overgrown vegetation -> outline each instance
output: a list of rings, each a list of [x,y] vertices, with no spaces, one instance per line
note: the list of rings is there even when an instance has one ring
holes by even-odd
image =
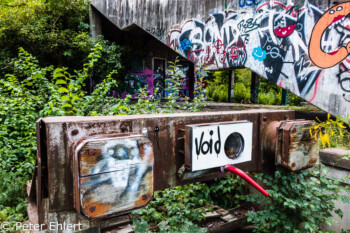
[[[219,71],[215,72],[209,76],[208,85],[208,95],[209,99],[219,102],[228,102],[228,93],[229,71]],[[248,69],[235,69],[234,72],[234,92],[233,101],[236,103],[250,103],[251,99],[251,80],[252,72]],[[281,105],[282,88],[265,79],[266,78],[259,77],[259,86],[258,103],[266,105]],[[295,95],[289,92],[289,106],[299,106],[303,100]]]
[[[79,115],[83,116],[96,115],[137,114],[164,112],[173,112],[180,108],[197,111],[199,106],[196,102],[187,102],[182,106],[170,104],[176,100],[179,95],[178,90],[174,89],[174,96],[168,98],[168,103],[164,109],[159,100],[155,100],[154,96],[142,91],[138,97],[138,104],[130,104],[131,95],[124,99],[117,99],[107,95],[111,90],[117,87],[117,82],[111,77],[118,72],[114,69],[102,82],[98,84],[90,95],[86,87],[86,82],[93,74],[94,67],[101,56],[102,46],[97,44],[88,56],[88,62],[84,64],[82,69],[71,72],[66,68],[57,68],[53,66],[41,67],[38,60],[23,49],[21,49],[18,58],[14,61],[12,69],[13,73],[6,74],[4,79],[0,79],[0,167],[1,174],[0,179],[0,202],[1,216],[0,220],[21,221],[25,220],[25,203],[24,199],[27,181],[31,179],[33,168],[34,170],[36,147],[35,122],[38,118],[48,116]],[[176,73],[177,62],[170,68]],[[202,99],[202,94],[195,98]]]
[[[229,75],[229,71],[218,71],[220,72],[215,72],[209,77],[207,91],[209,99],[219,102],[228,102],[228,91]],[[239,103],[246,102],[250,102],[250,93],[251,71],[247,69],[239,69],[235,70],[234,87],[234,102]]]
[[[163,232],[194,232],[203,233],[208,230],[204,228],[199,228],[196,224],[205,219],[203,214],[205,213],[204,207],[213,204],[223,206],[227,208],[238,207],[241,201],[240,200],[244,193],[244,181],[235,175],[233,176],[227,176],[221,179],[216,179],[207,183],[196,183],[184,186],[180,186],[155,193],[154,198],[146,207],[132,212],[135,218],[134,223],[135,227],[133,231],[138,232],[156,231]]]
[[[197,96],[191,103],[187,97],[179,104],[179,96],[181,77],[178,72],[179,65],[177,60],[171,63],[169,72],[173,78],[166,80],[172,93],[167,97],[164,106],[157,97],[157,87],[152,94],[143,88],[138,95],[136,104],[131,104],[131,95],[122,100],[111,97],[109,93],[118,87],[117,78],[125,75],[125,65],[128,61],[128,49],[99,37],[97,44],[88,36],[88,0],[1,0],[0,5],[0,221],[26,221],[26,203],[24,199],[27,181],[31,179],[35,163],[36,145],[35,122],[38,118],[49,116],[78,115],[85,116],[174,112],[179,109],[189,111],[198,111],[200,104],[204,102],[203,77],[199,69],[196,92]],[[342,199],[338,182],[325,178],[319,169],[293,173],[279,170],[272,176],[259,174],[256,178],[267,185],[272,198],[268,199],[253,195],[246,196],[244,182],[235,176],[230,176],[205,183],[198,183],[157,192],[153,201],[145,208],[133,212],[138,218],[135,222],[137,232],[153,231],[168,232],[204,232],[207,230],[200,228],[195,224],[203,220],[203,212],[201,208],[210,204],[216,204],[228,209],[238,206],[244,201],[260,202],[264,207],[262,211],[248,213],[249,221],[255,224],[257,232],[314,232],[319,230],[319,224],[328,219],[330,211],[334,209],[333,201]],[[349,135],[340,121],[328,118],[328,122],[315,124],[313,134],[320,138],[323,146],[349,146]],[[228,71],[215,73],[209,81],[208,96],[216,101],[226,102],[228,98]],[[239,103],[250,101],[251,72],[245,69],[235,71],[234,101]],[[260,78],[259,104],[280,104],[281,88]],[[291,94],[290,103],[294,105],[300,103],[301,99]],[[341,211],[335,210],[340,215]]]
[[[223,208],[228,209],[235,207],[237,207],[241,205],[243,195],[248,193],[248,190],[246,190],[246,182],[237,175],[230,175],[232,176],[227,176],[223,178],[217,178],[211,181],[207,182],[210,189],[210,198],[215,205],[219,205]]]
[[[205,232],[205,229],[199,228],[197,224],[203,220],[204,208],[211,204],[219,205],[228,209],[244,205],[251,202],[261,205],[262,209],[248,212],[248,222],[255,224],[254,232],[320,232],[320,227],[322,223],[331,224],[335,222],[330,218],[332,211],[342,217],[342,211],[335,208],[334,201],[339,200],[345,202],[349,202],[349,198],[341,194],[345,189],[341,186],[339,181],[324,177],[327,171],[324,167],[318,166],[311,170],[306,170],[298,172],[292,172],[288,171],[283,168],[279,168],[273,175],[263,174],[255,174],[255,178],[266,185],[268,191],[270,196],[268,197],[254,193],[248,194],[246,188],[246,182],[236,176],[227,176],[221,179],[216,179],[207,183],[197,183],[185,186],[168,189],[161,191],[155,193],[154,199],[145,208],[137,210],[133,212],[134,218],[135,232],[148,232],[152,231],[167,232]]]
[[[133,221],[136,227],[134,230],[137,232],[146,232],[150,227],[149,223],[153,224],[153,229],[162,232],[187,232],[191,229],[191,232],[206,232],[206,229],[201,229],[195,224],[192,222],[200,222],[203,218],[204,209],[199,208],[208,204],[209,193],[210,191],[208,185],[197,183],[185,186],[181,186],[174,188],[161,191],[155,193],[154,198],[146,207],[133,212],[133,215],[139,216],[140,220],[136,219]]]
[[[169,103],[164,108],[156,98],[144,89],[139,93],[138,102],[133,105],[129,103],[131,96],[124,99],[109,97],[108,92],[118,85],[112,77],[118,70],[112,71],[96,88],[90,95],[85,87],[87,81],[93,74],[93,68],[98,61],[103,49],[98,43],[92,50],[89,56],[88,62],[84,64],[82,69],[71,72],[66,68],[57,68],[53,66],[41,67],[36,59],[22,48],[18,57],[13,64],[13,73],[9,73],[0,82],[0,166],[1,170],[0,183],[0,221],[25,221],[25,204],[24,200],[26,181],[31,179],[36,149],[35,134],[35,120],[44,116],[77,115],[100,115],[133,114],[165,112],[173,112],[180,108],[194,111],[198,110],[198,104],[203,96],[199,96],[193,103],[187,102],[183,105],[174,104],[174,100],[179,98],[178,92],[181,88],[176,88],[177,78],[173,84],[174,95],[168,99]],[[278,231],[280,226],[285,226],[281,232],[288,232],[292,223],[303,229],[317,229],[316,225],[329,217],[329,212],[334,208],[333,201],[342,198],[339,194],[340,189],[337,182],[324,178],[318,170],[310,173],[306,171],[299,173],[294,173],[279,171],[273,177],[262,175],[256,177],[271,188],[272,199],[265,200],[267,204],[262,212],[250,213],[249,218],[257,227],[259,231]],[[227,208],[236,207],[243,200],[261,202],[260,198],[252,196],[244,197],[243,192],[242,181],[235,178],[226,177],[206,184],[196,184],[159,192],[149,206],[135,213],[140,215],[140,221],[135,222],[137,229],[147,229],[151,226],[164,232],[193,230],[191,232],[204,232],[194,224],[202,219],[202,210],[198,209],[213,202]],[[176,60],[170,69],[176,77],[178,65]],[[304,218],[307,214],[310,221]],[[306,207],[308,212],[302,212]],[[334,123],[325,123],[326,126]],[[323,193],[336,193],[331,195]]]
[[[0,4],[0,45],[1,69],[3,70],[7,63],[8,59],[3,58],[15,57],[18,51],[18,47],[22,47],[35,56],[39,57],[40,64],[45,66],[52,65],[62,65],[77,68],[81,66],[82,62],[89,52],[91,47],[93,46],[93,42],[89,35],[88,14],[88,1],[80,0],[70,1],[72,0],[52,0],[48,1],[42,0],[2,0]]]
[[[335,209],[334,200],[340,200],[344,202],[349,202],[349,198],[341,194],[344,190],[338,181],[329,179],[324,176],[327,172],[323,167],[315,167],[313,171],[307,170],[299,172],[292,172],[284,170],[278,170],[272,175],[262,174],[258,174],[254,177],[266,185],[271,198],[266,198],[265,196],[251,195],[245,199],[255,203],[262,203],[263,210],[248,213],[248,221],[254,224],[255,228],[254,232],[281,232],[285,233],[292,232],[308,233],[311,232],[320,232],[321,223],[325,222],[330,225],[335,222],[330,218],[332,210],[341,217],[344,215],[340,209]]]
[[[87,60],[88,55],[96,42],[89,36],[88,12],[89,2],[85,0],[52,0],[48,1],[42,0],[2,0],[0,3],[0,78],[9,73],[13,73],[13,64],[18,53],[18,48],[21,47],[37,58],[38,62],[42,67],[54,65],[56,67],[66,67],[71,73],[76,69],[80,69]],[[106,40],[100,37],[97,42],[101,44],[103,48],[101,57],[95,66],[92,76],[95,81],[102,81],[113,69],[118,69],[121,77],[125,72],[123,69],[128,61],[128,54],[127,49]],[[90,90],[91,86],[90,82],[86,88]]]

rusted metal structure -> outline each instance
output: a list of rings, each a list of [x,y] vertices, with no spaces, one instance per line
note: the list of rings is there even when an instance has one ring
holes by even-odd
[[[295,111],[279,110],[251,109],[239,111],[122,116],[88,117],[61,117],[40,119],[37,123],[37,139],[38,145],[37,164],[29,196],[38,209],[38,222],[47,227],[52,222],[62,222],[82,225],[80,230],[95,229],[109,230],[131,222],[130,211],[145,206],[152,198],[154,191],[195,182],[208,180],[225,175],[218,168],[226,163],[233,164],[244,171],[272,172],[279,165],[293,172],[314,166],[318,158],[317,142],[310,137],[308,129],[313,122],[301,119]],[[181,55],[183,67],[182,73],[187,73],[184,94],[192,99],[195,88],[195,69],[218,70],[246,67],[265,78],[332,114],[345,116],[350,109],[350,83],[348,75],[350,68],[348,39],[344,39],[350,32],[350,4],[343,1],[297,0],[264,1],[244,0],[196,0],[188,1],[122,0],[118,1],[91,0],[91,21],[94,37],[101,33],[107,38],[132,47],[135,57],[129,76],[124,80],[130,89],[147,83],[151,89],[160,84],[164,89],[159,98],[165,96],[167,62]],[[228,211],[224,214],[218,214],[219,218],[228,221],[235,211]],[[251,86],[255,89],[259,84],[254,81]],[[256,92],[251,99],[256,99]]]
[[[194,146],[188,134],[193,126],[208,125],[215,128],[226,127],[226,136],[221,138],[221,143],[214,144],[220,140],[212,133],[212,141],[207,143],[207,149],[201,141],[202,149],[206,155],[216,157],[220,154],[219,147],[234,164],[236,159],[239,163],[235,165],[245,171],[270,171],[275,168],[274,161],[293,170],[305,168],[313,164],[315,141],[309,140],[305,137],[305,127],[311,122],[295,120],[295,112],[288,110],[275,110],[254,109],[238,111],[120,116],[82,117],[51,117],[37,120],[37,136],[38,146],[37,163],[30,193],[31,201],[35,200],[38,211],[38,222],[47,227],[50,222],[81,224],[81,230],[92,228],[101,229],[109,229],[131,221],[128,213],[132,210],[146,205],[153,195],[154,191],[198,181],[203,181],[224,176],[218,168],[191,170],[186,165],[192,166],[194,162],[188,159],[192,155],[186,148]],[[248,160],[238,161],[248,150],[251,156]],[[240,131],[234,126],[242,123],[245,127]],[[300,150],[304,151],[302,161],[296,151]],[[280,141],[287,146],[279,151]],[[200,128],[206,132],[211,133],[205,128]],[[209,150],[210,143],[214,146]]]
[[[313,121],[297,120],[298,121],[274,121],[269,124],[263,134],[263,146],[265,153],[275,155],[275,165],[280,165],[292,171],[300,170],[306,168],[314,166],[318,159],[318,146],[314,139],[310,134],[309,130],[312,125]]]

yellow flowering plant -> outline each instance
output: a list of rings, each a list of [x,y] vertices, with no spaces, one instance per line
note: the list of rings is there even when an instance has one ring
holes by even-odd
[[[316,120],[309,129],[310,135],[316,140],[320,139],[321,145],[322,143],[322,148],[331,147],[337,147],[350,148],[349,139],[350,141],[350,135],[348,131],[350,125],[349,124],[350,118],[348,113],[347,118],[343,118],[338,115],[334,120],[329,113],[326,121],[320,121],[316,116]]]

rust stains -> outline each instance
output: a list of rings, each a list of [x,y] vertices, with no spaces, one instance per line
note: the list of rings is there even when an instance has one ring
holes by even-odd
[[[275,157],[275,161],[276,165],[280,165],[287,168],[292,171],[295,171],[303,169],[314,166],[314,165],[317,160],[318,153],[317,152],[317,143],[309,134],[308,128],[312,125],[313,121],[297,120],[289,121],[273,122],[269,124],[267,128],[264,129],[263,136],[263,151],[266,153],[272,153]]]
[[[104,216],[105,212],[107,212],[111,207],[111,205],[110,204],[106,204],[101,202],[96,202],[92,203],[86,203],[85,208],[82,209],[82,210],[86,215],[91,217],[93,218],[97,218],[103,216]]]
[[[140,207],[145,206],[153,195],[153,150],[152,145],[148,139],[141,135],[129,135],[121,134],[108,137],[102,136],[96,136],[86,139],[75,145],[75,157],[79,167],[80,172],[76,172],[76,179],[78,183],[75,188],[77,193],[76,208],[81,210],[84,215],[91,219],[106,217],[122,213],[129,210]]]

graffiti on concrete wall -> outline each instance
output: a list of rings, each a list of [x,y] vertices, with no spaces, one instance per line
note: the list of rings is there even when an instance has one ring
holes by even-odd
[[[213,14],[204,22],[197,19],[190,19],[169,32],[166,42],[168,46],[176,50],[188,59],[196,64],[209,70],[214,70],[244,66],[265,77],[269,80],[333,114],[344,114],[350,111],[350,61],[348,57],[350,50],[350,3],[338,4],[325,12],[313,5],[306,2],[301,8],[297,9],[292,5],[291,1],[286,5],[276,1],[264,2],[260,1],[247,0],[238,2],[241,7],[251,7],[250,11],[244,12],[226,11]]]
[[[319,20],[314,27],[310,41],[309,50],[310,58],[315,65],[321,68],[329,70],[328,74],[331,75],[330,71],[334,71],[337,76],[339,85],[343,93],[342,96],[346,102],[350,103],[350,60],[348,57],[350,53],[350,2],[337,5],[328,10]]]
[[[151,34],[158,38],[160,40],[162,40],[164,36],[165,28],[159,27],[150,27],[146,28],[146,31]]]
[[[128,94],[132,95],[134,99],[140,91],[140,88],[146,88],[148,92],[148,93],[152,94],[154,85],[153,84],[153,71],[149,69],[144,69],[142,73],[128,73],[125,78],[125,90],[122,96],[116,96],[124,98]]]
[[[167,70],[165,76],[162,72],[154,71],[150,69],[144,69],[142,73],[128,73],[125,78],[124,93],[123,91],[121,95],[119,92],[115,92],[113,96],[117,98],[126,98],[127,95],[131,95],[133,99],[136,98],[140,92],[140,88],[145,88],[150,96],[154,94],[154,98],[163,98],[169,95],[172,91],[168,87],[169,83],[171,82],[172,76]],[[176,72],[182,77],[180,95],[182,97],[189,96],[189,69],[188,62],[184,62],[181,67],[178,67]]]

